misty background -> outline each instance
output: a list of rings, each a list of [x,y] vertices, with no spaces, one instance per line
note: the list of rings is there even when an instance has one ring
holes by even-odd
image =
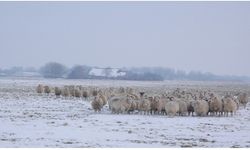
[[[0,2],[0,71],[2,75],[11,74],[10,72],[14,70],[32,70],[36,72],[43,73],[42,68],[49,62],[58,62],[68,69],[67,74],[62,77],[67,77],[76,65],[105,68],[121,68],[122,71],[129,71],[138,75],[142,72],[147,75],[155,76],[155,78],[172,79],[190,79],[189,74],[195,74],[192,79],[204,80],[206,75],[207,79],[219,80],[224,79],[249,79],[250,73],[249,65],[250,63],[250,2]],[[174,78],[170,78],[171,71]]]

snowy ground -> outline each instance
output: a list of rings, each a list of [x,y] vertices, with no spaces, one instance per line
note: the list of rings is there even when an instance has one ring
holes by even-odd
[[[161,86],[178,87],[198,86],[199,87],[207,86],[211,87],[232,88],[232,84],[236,88],[241,88],[245,90],[249,90],[249,85],[229,83],[185,82],[143,82],[121,81],[59,80],[51,80],[37,79],[33,80],[23,79],[6,79],[0,79],[0,147],[250,147],[250,104],[248,104],[246,109],[240,109],[235,116],[231,117],[178,117],[170,118],[166,116],[150,115],[139,115],[135,114],[127,115],[112,115],[106,107],[102,113],[95,113],[91,110],[90,103],[82,99],[70,99],[56,98],[53,96],[39,95],[35,93],[34,88],[38,83],[44,83],[52,85],[61,85],[72,84],[112,86],[126,85],[137,86],[148,86],[157,87]]]

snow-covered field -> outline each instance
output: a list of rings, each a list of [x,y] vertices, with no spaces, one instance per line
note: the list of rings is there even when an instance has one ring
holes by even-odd
[[[52,95],[48,96],[44,95],[40,95],[35,92],[35,87],[39,83],[53,85],[70,85],[68,84],[78,85],[120,86],[124,85],[129,86],[135,86],[157,88],[167,87],[172,88],[207,88],[217,90],[226,90],[228,89],[249,91],[250,85],[241,83],[205,82],[179,82],[175,81],[157,82],[112,81],[92,80],[65,80],[59,79],[55,80],[35,79],[22,79],[0,78],[0,147],[250,147],[250,104],[248,104],[246,109],[241,108],[234,117],[178,117],[170,118],[166,116],[152,115],[142,115],[134,114],[128,115],[124,114],[120,115],[114,115],[106,108],[100,113],[94,113],[90,106],[89,102],[82,99],[72,99],[56,98]]]

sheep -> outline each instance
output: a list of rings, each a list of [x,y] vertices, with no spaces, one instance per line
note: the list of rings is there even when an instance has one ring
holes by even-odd
[[[126,95],[131,99],[135,100],[136,98],[135,99],[134,95],[128,94]]]
[[[229,114],[230,112],[232,117],[233,113],[235,113],[237,109],[237,105],[235,101],[230,97],[226,97],[222,99],[222,103],[223,105],[222,109],[226,116],[228,116],[228,112]]]
[[[62,91],[59,87],[55,87],[55,92],[54,90],[56,97],[57,97],[61,95]]]
[[[164,115],[166,113],[165,106],[167,103],[168,102],[170,101],[166,98],[155,97],[156,101],[157,108],[158,114],[160,114]]]
[[[51,91],[50,87],[46,85],[45,87],[44,85],[44,92],[47,94],[49,94]]]
[[[170,90],[166,91],[166,89],[153,89],[143,88],[117,87],[113,87],[101,88],[93,86],[85,87],[74,85],[69,86],[65,86],[62,88],[57,87],[53,88],[49,87],[45,87],[40,84],[36,88],[37,93],[55,93],[56,97],[61,95],[67,97],[70,95],[74,97],[83,97],[85,98],[93,96],[94,100],[91,101],[92,108],[96,111],[100,111],[106,105],[108,99],[108,105],[110,110],[114,113],[131,113],[139,111],[140,113],[149,114],[162,114],[167,113],[167,115],[173,116],[177,114],[181,115],[192,114],[193,116],[194,112],[198,116],[212,115],[221,115],[224,110],[224,114],[228,114],[229,110],[226,109],[227,103],[232,103],[235,108],[234,112],[239,108],[239,104],[243,104],[246,108],[247,101],[247,97],[246,93],[241,93],[236,97],[232,97],[232,95],[237,94],[237,91],[229,91],[224,98],[225,102],[222,102],[219,96],[215,96],[215,94],[208,90],[203,91],[199,90],[192,89],[180,90],[178,87],[175,91]],[[222,91],[218,91],[218,95],[222,96],[226,92]],[[228,102],[227,98],[231,98],[233,102]],[[208,105],[208,112],[206,112],[207,107],[206,102]],[[174,107],[166,106],[168,105],[173,105]],[[174,105],[178,104],[178,106]]]
[[[75,95],[75,87],[74,86],[70,86],[68,87],[69,89],[70,96],[74,97]]]
[[[87,91],[85,90],[83,91],[82,92],[82,96],[86,99],[87,99],[89,95]]]
[[[162,103],[164,103],[162,99],[158,96],[155,96],[154,99],[156,109],[156,113],[158,114],[162,113],[163,110],[165,110],[165,105]]]
[[[126,88],[126,93],[131,94],[133,93],[133,89],[129,87]]]
[[[103,105],[101,100],[97,97],[94,97],[94,99],[91,103],[91,105],[95,112],[100,112],[102,108]]]
[[[237,106],[237,110],[238,110],[240,106],[240,102],[239,99],[234,97],[233,99]]]
[[[122,94],[120,93],[125,93],[125,88],[124,87],[120,87],[118,90],[118,93]]]
[[[132,111],[133,114],[134,111],[138,109],[137,103],[134,99],[133,101],[132,99],[130,107],[128,111],[129,115]]]
[[[79,88],[75,88],[77,89],[74,89],[74,96],[78,98],[80,98],[82,95],[81,90]]]
[[[179,115],[184,116],[186,115],[188,111],[187,107],[187,103],[186,102],[182,100],[179,100],[177,101],[179,105]]]
[[[39,93],[43,93],[43,85],[39,84],[36,89],[36,92]]]
[[[190,115],[190,113],[193,117],[194,110],[194,106],[196,101],[194,100],[192,100],[187,103],[187,107],[188,115]]]
[[[92,92],[92,96],[97,96],[98,95],[98,91],[97,90],[93,90]]]
[[[78,85],[75,87],[81,91],[83,87],[80,85]]]
[[[131,96],[134,100],[136,100],[140,99],[139,96],[135,95],[137,94],[130,93],[127,95]]]
[[[150,101],[147,99],[142,99],[139,103],[139,111],[140,111],[144,112],[144,116],[146,114],[149,114],[150,108],[151,110]]]
[[[123,96],[121,97],[112,97],[109,101],[110,108],[113,114],[114,113],[124,113],[129,111],[131,104],[130,100],[127,97]]]
[[[139,92],[140,96],[140,99],[142,99],[145,95],[144,96],[145,92]]]
[[[175,116],[178,111],[179,113],[179,104],[175,101],[170,101],[166,103],[165,108],[166,114],[170,116]]]
[[[246,105],[248,102],[247,94],[245,93],[240,93],[238,97],[239,101],[244,107],[245,109],[246,107]]]
[[[219,112],[219,116],[222,112],[222,103],[221,99],[218,98],[214,96],[215,97],[213,97],[208,100],[209,106],[209,111],[211,115],[214,115],[214,112],[216,116]]]
[[[123,98],[125,99],[121,99],[121,112],[124,113],[128,113],[129,110],[131,106],[131,100],[128,98]]]
[[[130,100],[131,104],[128,112],[129,113],[136,111],[140,111],[139,110],[140,101],[138,100]]]
[[[197,100],[194,105],[194,110],[197,116],[206,116],[208,113],[209,109],[209,105],[207,101],[203,100]]]
[[[62,90],[62,96],[67,97],[71,96],[70,95],[70,92],[68,87],[64,87]]]
[[[154,97],[150,96],[149,98],[148,96],[148,99],[150,103],[150,109],[151,107],[150,112],[152,115],[154,112],[154,115],[157,111],[157,107],[156,100]]]
[[[98,94],[98,96],[102,101],[104,107],[107,103],[107,101],[106,97],[102,94]]]

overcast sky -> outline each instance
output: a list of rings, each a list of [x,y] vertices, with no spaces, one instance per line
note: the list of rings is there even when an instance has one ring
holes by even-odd
[[[150,66],[160,66],[186,70],[186,71],[195,70],[207,71],[220,75],[246,75],[250,76],[250,2],[0,2],[0,68],[4,68],[14,66],[32,66],[39,67],[50,61],[56,61],[68,66],[79,64],[104,67],[109,66],[113,67]]]

